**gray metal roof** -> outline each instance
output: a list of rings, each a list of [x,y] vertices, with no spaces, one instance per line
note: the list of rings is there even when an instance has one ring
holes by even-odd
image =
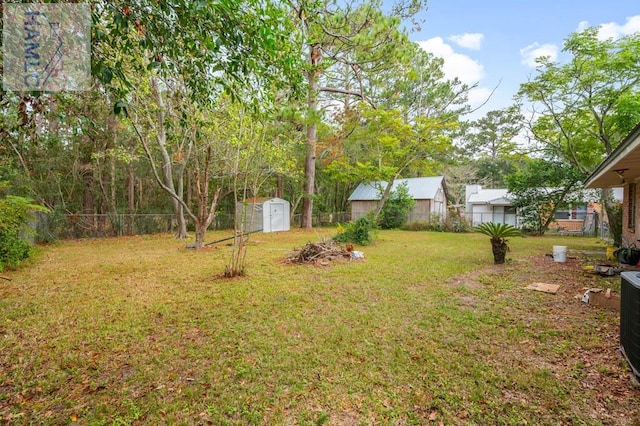
[[[479,192],[470,195],[467,202],[471,204],[510,204],[509,201],[510,195],[509,197],[508,189],[480,189]]]
[[[439,189],[443,188],[444,182],[444,176],[438,176],[434,177],[411,178],[403,179],[396,179],[391,189],[395,191],[401,183],[406,183],[408,188],[409,193],[415,200],[428,199],[434,199]],[[348,198],[349,201],[371,201],[380,199],[380,190],[377,188],[382,188],[383,191],[387,184],[385,181],[376,181],[378,182],[360,183],[358,186]]]

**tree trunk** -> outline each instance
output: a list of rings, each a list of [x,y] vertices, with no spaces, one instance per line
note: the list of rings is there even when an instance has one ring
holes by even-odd
[[[173,163],[166,146],[167,137],[165,125],[165,120],[164,103],[157,80],[152,77],[151,82],[154,99],[158,107],[157,120],[156,140],[161,152],[164,183],[171,193],[177,195],[173,179]],[[182,204],[172,197],[172,203],[176,216],[177,226],[175,238],[180,239],[187,238],[186,223]]]
[[[391,179],[387,184],[375,211],[374,218],[377,221],[382,210],[391,192],[395,179]]]
[[[277,185],[276,190],[276,197],[281,198],[285,197],[284,196],[284,180],[282,174],[278,173],[276,176],[276,181]]]
[[[308,99],[306,145],[304,195],[302,207],[302,211],[301,228],[308,229],[312,228],[313,210],[313,201],[315,182],[315,168],[317,137],[317,117],[319,113],[317,99],[318,88],[317,77],[318,75],[316,67],[321,57],[319,45],[309,45],[309,69],[307,73],[308,89]]]
[[[172,198],[172,204],[173,202],[174,209],[176,216],[176,226],[175,239],[182,239],[187,238],[187,229],[186,220],[183,207],[179,202]]]
[[[175,237],[179,239],[187,237],[187,230],[186,219],[184,213],[184,209],[182,205],[175,200],[174,201],[176,204],[177,209],[176,210],[177,224],[176,235]],[[178,171],[177,185],[178,195],[179,199],[184,199],[184,169]]]
[[[603,213],[601,221],[604,221],[604,214],[606,214],[610,236],[613,240],[613,245],[620,246],[622,242],[622,211],[613,198],[612,190],[609,188],[602,188],[602,197]]]
[[[83,213],[87,215],[93,215],[95,212],[95,206],[93,190],[94,178],[93,171],[91,170],[91,166],[90,164],[86,166],[86,169],[83,174],[84,187],[83,208]]]
[[[206,231],[208,227],[208,225],[205,219],[205,222],[200,222],[202,221],[198,220],[195,225],[195,249],[200,249],[204,246],[204,242]]]
[[[130,162],[128,169],[128,213],[133,214],[135,210],[135,185],[136,179],[134,171],[133,162]]]
[[[494,256],[494,264],[504,264],[506,256],[508,249],[507,243],[502,240],[491,240],[493,256]]]

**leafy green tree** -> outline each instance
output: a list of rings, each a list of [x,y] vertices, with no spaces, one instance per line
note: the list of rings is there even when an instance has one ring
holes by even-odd
[[[535,140],[541,144],[540,148],[555,155],[580,170],[584,175],[588,175],[631,129],[640,119],[640,111],[634,108],[640,101],[640,63],[636,60],[640,55],[640,34],[633,34],[617,39],[599,40],[596,27],[572,34],[566,41],[563,50],[572,57],[566,64],[552,62],[546,58],[540,58],[536,77],[520,86],[519,97],[530,102],[537,119],[529,124],[529,128]]]
[[[257,106],[264,100],[264,88],[273,86],[299,89],[301,81],[300,65],[296,35],[285,4],[272,1],[244,0],[200,1],[178,0],[167,1],[145,0],[115,0],[98,4],[93,8],[92,47],[92,73],[113,90],[120,100],[114,104],[116,113],[126,107],[126,94],[136,86],[127,73],[133,59],[141,55],[146,59],[145,68],[158,70],[162,78],[177,74],[182,76],[191,99],[203,103],[211,102],[220,92],[225,91],[234,97]]]
[[[518,107],[511,107],[506,109],[489,111],[484,117],[474,121],[470,124],[470,128],[465,135],[468,141],[465,145],[465,150],[474,158],[487,158],[493,161],[510,156],[519,148],[515,140],[518,135],[522,127],[522,122],[523,118],[519,111]]]
[[[407,40],[406,34],[399,29],[401,20],[412,16],[420,10],[422,0],[400,1],[393,5],[389,14],[382,13],[382,4],[376,0],[357,0],[344,3],[321,0],[298,0],[291,5],[305,45],[307,90],[306,97],[306,147],[304,167],[304,191],[301,227],[311,229],[316,179],[316,164],[318,133],[318,125],[321,119],[322,95],[328,95],[354,97],[371,103],[363,89],[363,82],[371,72],[380,72],[394,67],[393,59],[398,56],[398,46]]]
[[[344,142],[350,155],[333,165],[335,171],[351,177],[351,181],[360,182],[384,182],[380,188],[381,197],[375,216],[377,218],[388,199],[395,180],[409,174],[412,169],[428,175],[439,169],[442,157],[452,150],[450,132],[457,127],[457,120],[453,119],[443,121],[436,117],[418,116],[413,123],[407,122],[400,109],[375,109],[362,105],[361,125],[356,128]]]
[[[538,235],[543,235],[554,218],[557,209],[563,207],[571,195],[578,188],[583,175],[572,166],[557,160],[551,161],[544,159],[534,159],[515,173],[507,177],[509,193],[513,196],[513,204],[518,210],[524,228]]]
[[[547,58],[540,58],[536,76],[528,82],[521,85],[518,97],[531,103],[535,119],[530,122],[528,127],[534,140],[539,143],[539,148],[552,158],[557,158],[579,171],[586,178],[607,155],[611,153],[622,139],[640,119],[640,64],[637,59],[640,55],[640,32],[619,38],[603,40],[598,39],[598,28],[589,28],[581,32],[572,34],[564,43],[564,51],[572,58],[565,64],[552,62]],[[608,215],[613,222],[617,222],[616,211],[612,204],[609,190],[603,190],[603,202]]]
[[[507,186],[506,177],[513,173],[522,165],[523,161],[526,161],[524,157],[517,155],[512,155],[511,157],[499,158],[495,160],[485,157],[479,159],[473,163],[475,168],[477,181],[486,187],[497,188],[503,188]]]
[[[476,170],[476,180],[486,186],[497,188],[506,186],[505,176],[514,172],[523,155],[518,153],[521,149],[515,139],[523,128],[523,118],[517,105],[505,109],[489,111],[485,116],[466,125],[463,134],[465,141],[461,148],[466,161],[471,160]]]
[[[334,159],[327,167],[325,172],[339,182],[359,182],[382,181],[387,183],[380,190],[382,195],[379,207],[383,209],[395,180],[400,177],[424,176],[442,172],[444,164],[450,164],[454,148],[452,142],[459,129],[459,118],[470,109],[466,102],[470,87],[455,80],[451,81],[446,79],[442,70],[443,60],[426,53],[415,42],[399,45],[400,54],[394,58],[393,67],[370,73],[361,86],[371,103],[361,102],[343,109],[338,117],[331,143],[327,148]]]

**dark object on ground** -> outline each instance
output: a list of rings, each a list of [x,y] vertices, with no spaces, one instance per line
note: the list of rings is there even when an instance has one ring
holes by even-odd
[[[204,246],[207,246],[215,244],[221,242],[230,240],[235,238],[235,236],[230,236],[232,237],[228,237],[212,241],[212,242],[205,243]],[[257,232],[262,232],[262,229],[258,230],[256,230],[248,232],[245,232],[244,235],[248,235]],[[185,247],[188,248],[195,248],[195,244],[189,244]]]

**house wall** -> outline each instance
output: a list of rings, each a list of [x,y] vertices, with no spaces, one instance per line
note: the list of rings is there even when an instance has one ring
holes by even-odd
[[[444,219],[447,213],[447,204],[446,195],[443,189],[441,187],[437,192],[434,201],[433,200],[431,211]]]
[[[373,210],[377,207],[378,201],[373,200],[369,200],[365,201],[358,200],[351,202],[351,220],[355,221],[362,217],[364,217],[369,211]]]
[[[439,215],[443,219],[445,213],[443,201],[439,203],[443,206],[439,207],[440,211],[435,211],[434,207],[438,204],[428,200],[416,200],[416,204],[409,214],[407,223],[418,222],[425,222],[429,221],[434,213]],[[355,221],[364,216],[370,211],[375,209],[378,205],[378,201],[351,201],[351,220]]]
[[[467,201],[465,208],[466,213],[467,212],[472,212],[473,210],[473,204],[468,203],[469,198],[470,200],[471,195],[476,194],[482,189],[481,185],[473,184],[469,185],[465,185],[465,201]]]
[[[632,185],[628,184],[624,186],[622,224],[622,231],[623,241],[627,241],[630,243],[639,243],[637,241],[640,237],[640,216],[638,211],[640,206],[640,184],[635,182],[635,191],[632,189]],[[630,216],[634,216],[635,222],[629,220]],[[633,196],[632,192],[635,192],[635,197]],[[634,199],[635,203],[631,202]]]
[[[467,214],[467,219],[471,222],[472,226],[476,226],[480,224],[493,221],[493,210],[491,205],[485,204],[477,204],[475,205],[471,205],[471,210]]]
[[[579,220],[575,219],[556,219],[550,223],[548,228],[551,230],[555,229],[559,231],[569,231],[573,232],[582,231],[584,226],[584,219]]]
[[[409,214],[407,223],[418,222],[426,222],[432,219],[434,214],[438,215],[442,220],[446,217],[447,211],[447,205],[446,194],[441,186],[437,192],[434,200],[426,199],[415,200],[416,204]],[[378,204],[377,200],[356,200],[351,202],[351,220],[354,221],[364,216],[370,211],[375,209]]]
[[[472,209],[466,213],[467,220],[474,226],[489,222],[500,223],[505,223],[517,227],[519,222],[517,214],[513,212],[513,208],[506,206],[497,206],[486,204],[471,204]]]
[[[427,222],[430,220],[432,211],[432,204],[431,200],[416,200],[416,204],[409,214],[408,218],[407,223],[420,222]]]

